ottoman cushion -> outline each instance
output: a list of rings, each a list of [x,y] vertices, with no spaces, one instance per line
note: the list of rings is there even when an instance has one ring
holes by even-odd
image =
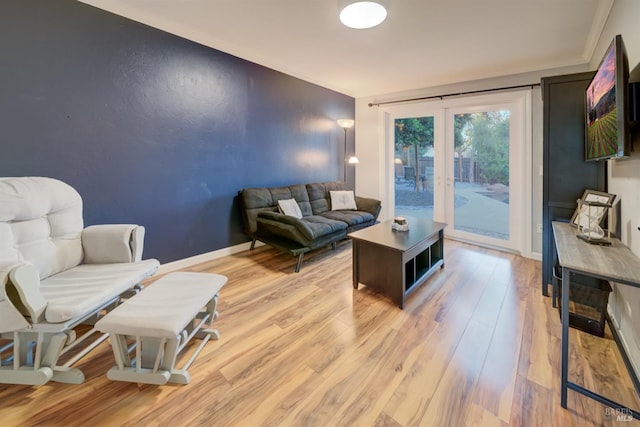
[[[222,275],[206,273],[178,272],[168,274],[150,285],[144,290],[113,310],[95,324],[99,331],[115,334],[167,338],[175,338],[194,317],[220,290],[227,281],[227,277]]]

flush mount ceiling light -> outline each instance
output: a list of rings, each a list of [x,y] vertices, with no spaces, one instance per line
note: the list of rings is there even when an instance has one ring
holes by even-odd
[[[387,15],[387,11],[382,3],[374,1],[356,1],[348,4],[342,9],[339,16],[341,21],[345,26],[356,29],[363,29],[375,27],[384,21]]]

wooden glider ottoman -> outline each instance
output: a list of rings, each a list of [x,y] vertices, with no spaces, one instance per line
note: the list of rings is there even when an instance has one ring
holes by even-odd
[[[112,380],[161,385],[169,382],[183,384],[189,384],[190,377],[187,371],[210,338],[219,339],[219,332],[214,329],[201,329],[205,325],[210,325],[218,314],[216,310],[219,292],[226,282],[228,277],[216,274],[183,272],[177,272],[166,275],[110,312],[96,323],[96,329],[110,334],[110,340],[115,359],[116,365],[108,371],[107,377]],[[194,336],[202,341],[182,369],[175,369],[176,358],[181,351]],[[133,344],[129,349],[127,340]]]

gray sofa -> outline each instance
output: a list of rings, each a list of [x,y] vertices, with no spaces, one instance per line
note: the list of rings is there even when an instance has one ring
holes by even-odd
[[[329,245],[335,246],[337,241],[346,238],[348,233],[375,224],[381,208],[380,200],[355,196],[356,210],[332,210],[330,192],[347,190],[343,181],[335,182],[303,184],[282,187],[242,189],[239,193],[239,200],[243,217],[245,234],[252,238],[251,250],[257,240],[297,257],[296,272],[300,270],[303,255],[312,250]],[[279,213],[278,200],[296,199],[303,218],[297,218]]]

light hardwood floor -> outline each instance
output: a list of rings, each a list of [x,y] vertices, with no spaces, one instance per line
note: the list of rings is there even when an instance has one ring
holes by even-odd
[[[104,374],[114,364],[110,348],[106,342],[80,363],[87,379],[81,386],[52,383],[39,387],[0,385],[0,426],[62,425],[217,426],[562,426],[621,425],[606,414],[603,406],[569,390],[569,410],[559,407],[560,325],[558,313],[540,291],[540,262],[447,240],[445,244],[446,266],[410,297],[403,311],[388,299],[364,287],[354,291],[351,280],[351,242],[339,242],[337,250],[320,250],[307,257],[299,274],[293,273],[294,258],[263,247],[196,266],[189,270],[225,274],[230,278],[221,293],[217,326],[222,340],[209,342],[190,370],[191,384],[152,386],[109,381]],[[571,378],[636,408],[640,406],[613,340],[596,338],[571,329]]]

